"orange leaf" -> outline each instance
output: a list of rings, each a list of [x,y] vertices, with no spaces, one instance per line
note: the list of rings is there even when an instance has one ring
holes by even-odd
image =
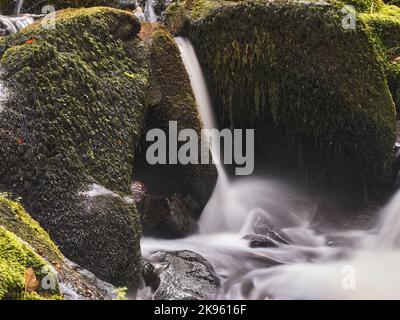
[[[25,270],[24,277],[24,282],[25,292],[34,292],[38,290],[39,286],[39,282],[36,277],[34,270],[31,268],[29,268]]]
[[[23,138],[17,138],[17,143],[16,141],[17,145],[23,145],[24,143],[24,142]]]
[[[26,41],[25,44],[33,44],[35,41],[35,39],[30,39]]]

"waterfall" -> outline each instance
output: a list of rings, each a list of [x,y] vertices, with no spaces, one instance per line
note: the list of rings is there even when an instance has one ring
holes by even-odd
[[[24,0],[16,0],[15,2],[16,4],[14,12],[15,15],[20,15],[22,6],[24,2]]]
[[[8,91],[4,84],[2,80],[0,80],[0,115],[4,108],[4,104],[6,101],[8,97]],[[0,70],[0,77],[2,77],[2,70]]]
[[[205,209],[201,217],[200,225],[202,232],[214,232],[225,224],[225,219],[233,221],[226,216],[229,210],[231,216],[235,205],[239,206],[235,208],[240,208],[240,204],[234,200],[238,199],[236,194],[232,194],[228,178],[221,160],[220,154],[220,150],[217,150],[215,144],[211,144],[211,152],[213,161],[216,166],[218,174],[218,181],[212,197]],[[214,112],[204,76],[199,62],[194,49],[189,40],[178,36],[175,40],[181,53],[181,57],[189,76],[192,88],[204,127],[208,129],[219,129],[214,116]],[[220,203],[230,202],[233,206],[227,210],[222,210]],[[215,212],[219,212],[219,223],[216,223]]]
[[[212,264],[221,282],[221,288],[216,299],[400,299],[400,278],[397,273],[400,268],[400,190],[384,208],[376,212],[381,218],[376,226],[367,230],[359,229],[351,229],[323,228],[314,222],[316,215],[329,217],[332,213],[319,209],[319,200],[297,191],[280,182],[258,178],[227,179],[223,165],[218,165],[218,183],[202,214],[200,221],[201,232],[183,239],[171,240],[143,238],[142,251],[144,259],[148,259],[153,252],[159,250],[171,251],[190,250],[200,254]],[[204,77],[193,47],[187,39],[177,37],[176,41],[181,53],[182,60],[188,72],[195,97],[205,128],[217,128],[211,102]],[[252,246],[254,238],[266,242],[263,246]],[[217,151],[211,147],[212,156],[217,158]]]
[[[154,0],[147,0],[144,12],[145,20],[148,22],[153,22],[151,23],[157,22],[157,16],[155,12],[154,5]]]

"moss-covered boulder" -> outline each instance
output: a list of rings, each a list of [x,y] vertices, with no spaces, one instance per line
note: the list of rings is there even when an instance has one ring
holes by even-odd
[[[135,149],[139,141],[144,115],[144,93],[147,86],[147,68],[143,46],[136,34],[140,31],[140,24],[129,12],[100,7],[85,9],[71,9],[59,12],[57,16],[56,29],[46,30],[38,23],[26,28],[21,33],[0,39],[1,81],[7,92],[0,113],[0,179],[3,189],[22,197],[22,201],[29,211],[47,230],[66,256],[107,281],[125,285],[137,282],[140,269],[140,230],[134,206],[124,201],[106,201],[102,198],[94,197],[100,201],[93,206],[94,199],[87,195],[95,182],[123,198],[130,191]]]
[[[58,262],[63,261],[64,257],[57,247],[50,238],[47,232],[43,230],[39,223],[32,218],[25,210],[21,203],[11,200],[4,196],[0,195],[0,226],[15,234],[25,242],[32,246],[32,247],[49,261]]]
[[[191,128],[195,130],[199,137],[203,126],[191,87],[189,77],[181,59],[179,50],[171,34],[162,27],[156,24],[143,23],[140,35],[149,48],[150,64],[151,69],[150,78],[150,85],[147,96],[146,128],[145,132],[153,128],[161,128],[164,132],[168,133],[169,121],[177,121],[178,130]],[[180,181],[186,191],[191,194],[204,206],[209,198],[214,186],[216,179],[216,171],[212,165],[178,165],[165,166],[175,181]],[[145,141],[142,145],[146,146]],[[169,184],[173,185],[172,180]]]
[[[236,3],[230,2],[202,11],[181,3],[186,19],[177,31],[191,38],[205,72],[214,103],[224,127],[255,128],[257,154],[264,153],[263,161],[294,169],[303,175],[313,186],[322,184],[342,189],[361,190],[387,182],[390,176],[393,157],[392,150],[395,133],[395,112],[380,56],[363,20],[358,19],[355,30],[341,27],[344,14],[340,11],[342,5],[314,2],[281,1],[277,2],[253,1],[243,1]],[[177,14],[171,14],[171,21],[178,21]],[[170,7],[167,11],[167,26],[169,19]]]

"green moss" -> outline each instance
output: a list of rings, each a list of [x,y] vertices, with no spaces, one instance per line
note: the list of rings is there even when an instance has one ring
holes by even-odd
[[[183,32],[191,38],[205,72],[214,102],[224,127],[256,128],[257,150],[263,150],[266,161],[296,169],[312,184],[362,190],[365,183],[370,189],[377,184],[387,182],[390,176],[393,157],[392,150],[395,133],[395,112],[385,77],[385,66],[361,19],[356,30],[346,30],[340,25],[343,17],[339,7],[316,2],[307,3],[292,1],[269,2],[259,1],[243,1],[233,5],[227,5],[212,11],[204,17],[187,24]]]
[[[39,282],[42,280],[42,269],[48,265],[45,261],[26,244],[20,239],[12,233],[6,230],[4,227],[0,226],[0,299],[22,299],[26,300],[35,299],[46,299],[46,294],[38,289],[38,292],[32,293],[25,292],[25,286],[24,273],[29,268],[33,269]],[[54,292],[47,294],[47,298],[61,298]]]
[[[24,241],[30,244],[37,252],[41,252],[48,261],[63,261],[63,256],[57,247],[50,238],[46,231],[44,231],[37,221],[33,220],[20,203],[7,199],[6,197],[0,196],[0,226],[2,226],[15,234]]]
[[[145,114],[145,92],[148,85],[148,68],[145,49],[137,35],[140,29],[139,21],[130,12],[104,7],[82,9],[67,9],[57,13],[56,29],[47,30],[42,28],[40,22],[0,41],[1,78],[11,94],[0,114],[0,190],[5,190],[22,197],[22,202],[35,219],[43,226],[68,257],[109,281],[120,281],[125,285],[136,276],[136,263],[140,256],[139,243],[140,232],[135,210],[112,210],[99,221],[96,210],[87,206],[85,197],[80,192],[95,182],[122,195],[129,193],[133,170],[134,155],[139,142]],[[129,248],[127,252],[118,251],[117,244],[113,253],[110,248],[120,242],[125,242]],[[125,220],[119,214],[129,211]],[[127,248],[120,245],[120,250]]]

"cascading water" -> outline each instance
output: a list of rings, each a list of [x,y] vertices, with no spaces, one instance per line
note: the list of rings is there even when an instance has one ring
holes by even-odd
[[[361,298],[382,299],[400,298],[400,278],[397,273],[400,268],[400,251],[397,247],[400,243],[400,192],[396,194],[387,206],[380,212],[381,220],[372,230],[334,230],[318,228],[313,221],[317,212],[318,202],[298,193],[278,182],[253,178],[246,178],[229,181],[222,165],[218,165],[219,181],[209,202],[205,208],[200,221],[201,233],[183,239],[173,240],[143,239],[142,252],[145,259],[150,257],[151,253],[160,250],[172,251],[191,250],[201,255],[213,265],[222,284],[217,299],[357,299]],[[205,126],[209,128],[215,128],[212,108],[201,69],[193,48],[187,39],[177,38],[176,40],[189,75],[197,103]],[[266,247],[255,247],[250,244],[255,239],[269,242]],[[217,151],[211,150],[214,158]]]
[[[0,114],[4,109],[4,103],[7,101],[8,97],[8,91],[6,87],[4,85],[2,80],[0,80]],[[0,78],[2,75],[2,70],[0,70]]]
[[[154,5],[154,0],[147,0],[144,12],[145,20],[148,22],[153,22],[151,23],[157,22],[157,16],[155,12]]]
[[[17,0],[15,1],[16,5],[14,13],[16,15],[20,15],[21,11],[24,1],[25,0]]]

